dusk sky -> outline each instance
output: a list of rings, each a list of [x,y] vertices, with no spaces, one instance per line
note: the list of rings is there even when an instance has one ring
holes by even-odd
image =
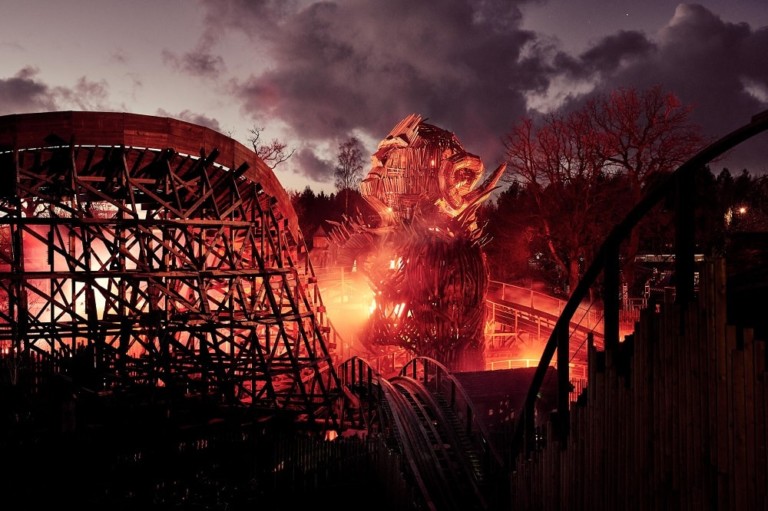
[[[658,84],[695,108],[692,118],[712,140],[746,123],[755,114],[768,109],[768,0],[703,0],[695,4],[663,0],[452,0],[441,1],[375,0],[320,2],[305,0],[81,0],[77,1],[3,0],[0,27],[0,115],[57,110],[93,110],[120,111],[172,117],[211,127],[246,144],[251,127],[264,127],[263,140],[280,139],[296,154],[275,170],[285,189],[332,192],[337,145],[351,136],[361,138],[370,154],[393,126],[409,113],[421,114],[430,123],[454,132],[467,150],[481,157],[489,171],[502,160],[501,137],[523,117],[567,108],[593,94],[621,87],[643,88]],[[768,140],[764,135],[734,152],[720,164],[735,173],[746,167],[754,174],[768,173]]]

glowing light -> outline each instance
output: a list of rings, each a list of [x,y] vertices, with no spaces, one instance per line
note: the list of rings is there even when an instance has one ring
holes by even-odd
[[[745,206],[740,206],[734,210],[733,208],[728,208],[724,215],[724,219],[726,226],[730,226],[733,221],[734,214],[741,216],[745,215],[748,211],[748,208]]]

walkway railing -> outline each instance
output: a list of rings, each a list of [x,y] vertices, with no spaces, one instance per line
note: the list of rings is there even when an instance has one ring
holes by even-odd
[[[556,318],[561,314],[568,301],[533,289],[491,279],[488,291],[489,301],[493,301],[497,298],[504,302],[513,302],[520,305],[526,305],[535,310],[551,314]],[[593,331],[602,329],[602,310],[593,306],[593,303],[587,302],[580,304],[574,316],[573,322]]]

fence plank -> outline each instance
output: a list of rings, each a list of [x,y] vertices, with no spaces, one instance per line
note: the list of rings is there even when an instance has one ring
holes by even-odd
[[[768,410],[766,387],[766,342],[754,339],[752,330],[744,329],[743,342],[737,327],[726,324],[725,267],[719,261],[705,266],[698,303],[689,304],[687,309],[668,302],[659,311],[643,310],[631,339],[632,353],[627,362],[622,357],[623,342],[617,350],[606,353],[589,346],[586,404],[572,404],[571,439],[563,452],[548,435],[546,450],[557,449],[537,459],[527,476],[540,483],[528,489],[517,487],[517,492],[538,492],[539,498],[559,494],[559,509],[588,509],[592,511],[612,509],[686,509],[705,510],[728,509],[766,509],[768,488],[768,457],[766,453]],[[556,501],[548,500],[547,510]]]

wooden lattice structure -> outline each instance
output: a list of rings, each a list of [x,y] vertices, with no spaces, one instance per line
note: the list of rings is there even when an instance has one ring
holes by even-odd
[[[477,189],[485,169],[479,157],[464,150],[456,136],[451,132],[425,122],[420,115],[406,116],[381,142],[372,159],[372,167],[360,186],[363,197],[382,219],[375,229],[370,229],[361,222],[352,220],[332,233],[335,242],[362,260],[361,266],[371,280],[376,302],[364,338],[369,345],[397,345],[420,355],[434,358],[453,370],[478,370],[484,368],[484,324],[488,271],[482,247],[485,241],[484,233],[476,224],[475,214],[478,207],[491,193],[506,167],[500,165]]]
[[[453,133],[428,123],[418,115],[412,114],[400,121],[380,143],[372,158],[372,167],[360,186],[362,195],[386,224],[399,223],[409,223],[415,215],[429,216],[431,222],[442,223],[446,218],[454,218],[487,198],[506,167],[501,165],[480,187],[476,188],[484,172],[484,165],[479,157],[466,151]],[[469,210],[466,216],[472,216]]]
[[[294,412],[311,421],[331,410],[338,385],[327,341],[327,322],[298,223],[286,193],[269,167],[245,146],[210,129],[171,119],[122,113],[56,112],[0,117],[0,342],[5,354],[21,358],[30,353],[59,361],[84,357],[89,368],[99,374],[99,388],[140,385],[219,393],[235,404]]]

